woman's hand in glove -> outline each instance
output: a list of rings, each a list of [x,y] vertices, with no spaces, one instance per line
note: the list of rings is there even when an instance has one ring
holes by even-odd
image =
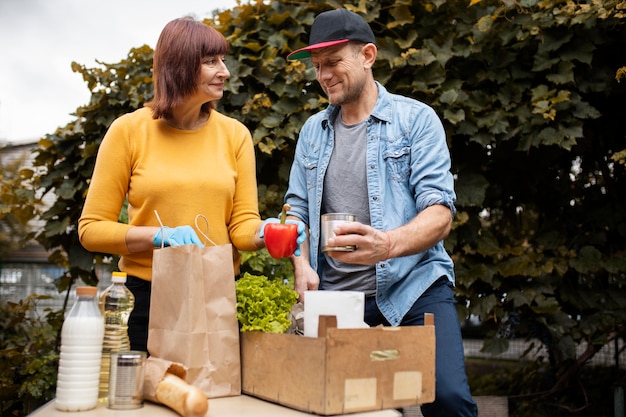
[[[172,228],[166,226],[159,229],[155,235],[153,241],[155,247],[172,246],[176,246],[190,244],[197,244],[200,248],[204,246],[195,231],[191,226],[181,226]]]

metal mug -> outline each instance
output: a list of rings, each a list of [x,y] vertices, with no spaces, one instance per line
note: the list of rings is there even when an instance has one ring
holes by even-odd
[[[329,246],[328,241],[330,238],[335,237],[333,230],[337,225],[344,223],[356,221],[356,215],[345,213],[328,213],[321,216],[321,232],[322,250],[323,252],[332,251],[341,251],[346,252],[353,251],[357,248],[353,245],[341,246]]]

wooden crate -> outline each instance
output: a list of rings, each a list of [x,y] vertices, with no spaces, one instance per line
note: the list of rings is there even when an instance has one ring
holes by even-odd
[[[296,409],[320,415],[342,414],[405,407],[433,402],[435,397],[435,337],[434,316],[426,313],[424,326],[398,327],[380,327],[356,329],[336,329],[336,318],[321,316],[318,337],[314,338],[297,335],[254,332],[241,333],[242,392],[246,394]]]

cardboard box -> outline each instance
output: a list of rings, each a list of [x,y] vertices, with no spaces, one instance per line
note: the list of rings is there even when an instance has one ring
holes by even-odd
[[[435,337],[434,318],[432,314],[425,314],[425,326],[397,327],[380,327],[356,329],[336,329],[336,318],[320,316],[318,337],[314,338],[297,335],[254,332],[241,333],[242,392],[246,394],[296,409],[320,415],[330,415],[406,407],[432,402],[435,398]]]

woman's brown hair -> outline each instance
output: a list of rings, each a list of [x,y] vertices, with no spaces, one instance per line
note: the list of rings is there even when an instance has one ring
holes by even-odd
[[[154,119],[171,116],[172,109],[182,103],[186,97],[196,91],[203,58],[209,56],[226,55],[229,51],[229,46],[223,35],[213,28],[190,17],[184,17],[170,21],[164,28],[159,37],[153,56],[153,73],[154,99],[145,105],[152,108]],[[210,111],[212,103],[205,103],[203,110]]]

